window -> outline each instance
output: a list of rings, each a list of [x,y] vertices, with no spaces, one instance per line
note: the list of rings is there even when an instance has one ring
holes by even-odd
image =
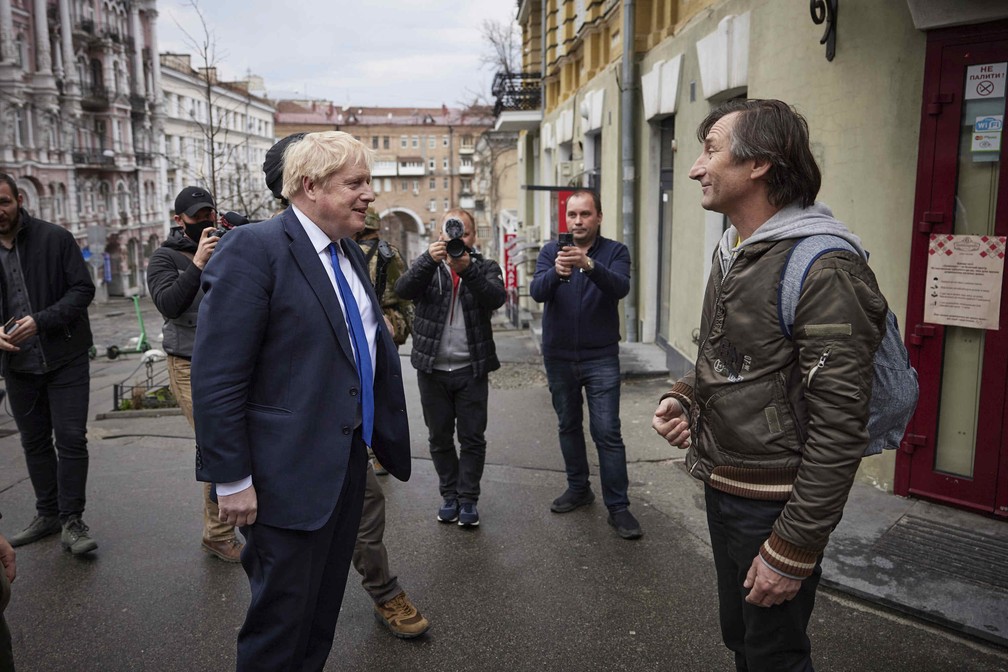
[[[418,179],[414,179],[413,182],[413,188],[414,192],[420,191],[419,190],[420,186],[420,182]]]
[[[442,162],[442,167],[445,171],[449,169],[449,160],[448,158],[444,158]]]
[[[436,188],[436,178],[430,178],[429,181],[429,190],[435,190]]]
[[[435,212],[436,210],[436,200],[434,199],[430,199],[428,206],[429,211],[431,212]]]
[[[402,135],[400,140],[401,144],[401,148],[407,148],[408,146],[408,136],[404,135]]]
[[[384,191],[388,192],[392,191],[392,182],[391,178],[385,178],[384,181]]]
[[[406,180],[401,180],[400,190],[403,191],[407,191],[408,189],[408,181]]]
[[[375,193],[375,194],[379,194],[381,191],[381,180],[374,180],[372,183],[372,188]]]
[[[443,135],[442,138],[442,146],[444,147],[448,147],[449,145],[449,136],[447,135]]]
[[[433,136],[433,135],[428,137],[428,149],[432,149],[436,148],[436,140],[437,140],[436,136]]]
[[[436,164],[435,159],[431,158],[430,160],[429,158],[428,164],[429,170],[434,171],[435,169]]]
[[[446,211],[450,209],[450,204],[449,199],[445,198],[443,204],[444,202],[444,210]]]
[[[419,146],[419,136],[414,135],[413,137],[412,135],[412,147],[414,148],[418,148]]]
[[[461,146],[465,148],[471,148],[473,145],[473,136],[470,134],[466,134],[461,137]]]
[[[448,190],[449,186],[449,179],[448,177],[444,177],[443,182],[443,188]]]
[[[372,149],[378,149],[379,147],[379,137],[377,136],[372,136],[371,141],[372,139]]]
[[[389,149],[390,147],[390,137],[388,136],[382,136],[382,139],[383,149]]]
[[[472,179],[461,179],[461,191],[466,192],[472,192]]]

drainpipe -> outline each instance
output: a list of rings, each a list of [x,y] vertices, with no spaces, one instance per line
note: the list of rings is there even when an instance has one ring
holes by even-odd
[[[635,342],[639,341],[638,334],[636,275],[636,236],[634,198],[635,194],[635,152],[633,128],[635,109],[634,105],[637,88],[635,73],[635,15],[634,0],[623,0],[623,10],[621,81],[622,86],[620,106],[621,125],[622,191],[622,216],[623,242],[630,251],[631,261],[631,278],[629,292],[625,299],[626,342]]]

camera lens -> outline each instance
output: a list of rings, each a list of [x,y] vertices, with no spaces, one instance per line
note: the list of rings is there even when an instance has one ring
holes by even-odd
[[[446,242],[446,253],[453,258],[459,258],[465,254],[467,250],[464,242],[459,238],[453,238]]]
[[[443,229],[446,237],[450,239],[457,239],[463,237],[465,233],[465,227],[463,222],[459,219],[454,217],[448,219],[444,222]]]

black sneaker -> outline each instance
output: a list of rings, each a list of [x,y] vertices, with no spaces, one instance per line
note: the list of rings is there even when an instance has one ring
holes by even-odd
[[[75,515],[69,518],[62,528],[61,542],[64,549],[70,552],[74,555],[78,555],[94,551],[97,547],[97,543],[88,535],[89,528],[80,517]]]
[[[480,524],[478,511],[475,503],[472,502],[462,503],[458,515],[458,525],[464,527],[474,527]]]
[[[567,489],[562,495],[553,501],[550,508],[553,513],[564,513],[572,511],[580,507],[591,504],[595,499],[593,492],[589,489],[581,493]]]
[[[611,512],[608,517],[608,524],[615,528],[620,537],[627,539],[637,539],[643,536],[643,532],[636,518],[627,510]]]
[[[31,543],[60,532],[61,526],[58,517],[54,516],[50,516],[36,515],[29,525],[19,532],[10,536],[8,540],[12,547],[17,547]]]
[[[438,511],[437,520],[444,523],[452,523],[459,519],[459,504],[457,499],[445,499]]]

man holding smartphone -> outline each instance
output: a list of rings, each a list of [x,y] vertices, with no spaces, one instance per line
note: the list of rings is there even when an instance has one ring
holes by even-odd
[[[603,214],[598,194],[588,190],[577,190],[568,198],[566,220],[570,239],[545,243],[540,253],[530,291],[533,300],[545,304],[542,321],[542,351],[554,408],[557,414],[559,441],[567,475],[567,490],[550,505],[554,513],[566,513],[591,503],[596,499],[590,488],[587,451],[583,428],[582,390],[587,396],[591,435],[598,452],[603,500],[609,512],[608,522],[625,540],[642,537],[641,527],[628,508],[628,478],[619,415],[621,377],[619,359],[620,324],[617,304],[629,292],[630,258],[627,246],[599,235]]]
[[[14,548],[61,532],[62,547],[76,556],[98,548],[83,520],[88,463],[86,426],[89,398],[89,352],[92,340],[87,310],[96,290],[75,238],[65,228],[31,217],[22,207],[23,198],[13,177],[0,172],[0,280],[4,329],[0,336],[0,369],[5,380],[12,414],[20,433],[26,465],[36,496],[36,516],[26,528],[8,538]]]

